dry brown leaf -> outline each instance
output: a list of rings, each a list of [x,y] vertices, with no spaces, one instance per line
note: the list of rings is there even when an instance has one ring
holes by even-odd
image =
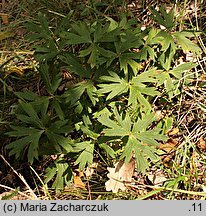
[[[5,31],[1,31],[0,34],[0,41],[1,41],[14,36],[14,33],[13,32]]]
[[[156,120],[159,121],[164,117],[164,112],[161,110],[156,110],[155,115],[156,113]]]
[[[177,147],[179,143],[177,140],[170,138],[172,139],[169,139],[167,143],[163,144],[161,143],[159,148],[162,150],[163,150],[167,153],[169,153]]]
[[[84,175],[83,171],[79,170],[80,169],[76,169],[74,170],[74,174],[72,188],[77,188],[86,189],[85,186],[85,185],[82,180],[81,177],[84,177]]]
[[[176,139],[174,139],[170,138],[167,143],[163,144],[161,143],[159,148],[164,151],[166,152],[166,154],[161,156],[161,159],[166,167],[169,167],[170,165],[170,163],[175,153],[175,151],[179,144],[180,144],[178,140]]]
[[[155,172],[149,172],[147,175],[149,180],[155,185],[160,185],[167,180],[167,179],[164,174],[162,170],[158,169],[160,170],[156,170]]]
[[[8,21],[9,15],[4,13],[0,13],[0,16],[2,20],[3,24],[8,25],[9,23],[9,19]]]
[[[178,128],[174,128],[170,130],[166,133],[170,136],[177,134],[179,131],[179,129]]]
[[[128,164],[121,160],[117,162],[114,166],[116,167],[114,168],[109,167],[107,168],[109,172],[107,176],[110,179],[105,183],[106,187],[107,192],[108,191],[112,191],[113,193],[117,193],[119,189],[123,191],[125,191],[126,188],[125,183],[129,183],[131,182],[135,167],[135,159],[132,157]]]
[[[82,181],[80,176],[74,176],[74,183],[75,187],[83,189],[87,189],[85,187],[85,185]]]
[[[198,147],[202,150],[206,150],[206,143],[204,139],[202,138],[201,138],[198,143]]]

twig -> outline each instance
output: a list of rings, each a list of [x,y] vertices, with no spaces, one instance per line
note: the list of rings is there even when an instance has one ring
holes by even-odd
[[[38,199],[36,195],[30,187],[22,175],[15,170],[3,156],[4,155],[0,155],[0,156],[3,160],[12,170],[21,180],[25,185],[28,189],[29,191],[33,196],[33,198],[37,200]]]
[[[34,54],[34,51],[0,51],[0,54],[9,54],[13,53],[19,55],[23,54],[32,55]]]
[[[88,191],[89,199],[92,200],[91,194],[91,190],[89,182],[89,178],[87,177],[86,176],[87,181]]]

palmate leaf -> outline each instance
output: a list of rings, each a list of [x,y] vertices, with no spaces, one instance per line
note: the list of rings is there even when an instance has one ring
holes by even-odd
[[[66,44],[71,45],[79,44],[84,43],[92,43],[92,40],[90,34],[91,34],[91,30],[89,26],[84,22],[81,22],[77,24],[72,24],[72,32],[69,32],[65,31],[60,33],[60,36],[61,38],[66,40]]]
[[[87,166],[85,165],[91,165],[93,161],[94,149],[94,145],[93,143],[89,141],[84,141],[86,142],[76,143],[75,143],[73,147],[74,147],[73,151],[76,152],[81,152],[78,157],[76,161],[75,160],[75,165],[79,164],[79,169],[82,170]]]
[[[137,107],[139,101],[139,104],[142,108],[144,110],[152,110],[151,105],[148,100],[145,96],[151,96],[153,97],[159,94],[155,87],[149,87],[145,84],[148,82],[152,83],[156,83],[158,81],[156,78],[156,73],[155,69],[151,69],[147,71],[146,71],[141,74],[140,74],[135,77],[134,76],[130,82],[129,89],[128,105],[132,105],[133,107]]]
[[[137,61],[136,63],[135,59],[139,58],[139,55],[134,53],[131,53],[127,52],[129,53],[124,53],[120,55],[119,60],[120,65],[120,69],[123,70],[125,75],[127,75],[128,74],[129,66],[132,68],[134,74],[136,74],[137,73],[140,68],[141,70],[141,66]]]
[[[51,105],[52,107],[55,111],[59,118],[59,119],[63,121],[65,119],[65,115],[61,107],[60,102],[61,104],[60,98],[56,97],[55,96],[51,102]]]
[[[177,46],[174,41],[174,39],[171,35],[171,34],[163,30],[159,32],[154,40],[158,42],[157,43],[161,44],[161,54],[158,59],[160,62],[160,63],[165,70],[169,70],[171,66],[172,61],[173,63],[174,56],[176,52]]]
[[[90,64],[91,68],[94,68],[96,66],[97,68],[102,64],[106,62],[107,62],[107,66],[109,66],[115,58],[117,54],[109,50],[105,49],[94,43],[92,43],[89,47],[85,49],[80,51],[79,53],[79,57],[84,57],[88,56],[88,60],[87,63]]]
[[[151,110],[151,106],[149,102],[145,97],[144,95],[155,96],[159,94],[155,87],[149,87],[148,88],[146,84],[143,83],[151,82],[149,83],[154,82],[154,83],[158,82],[156,69],[155,68],[147,71],[134,77],[129,81],[125,79],[118,76],[119,75],[113,72],[109,72],[110,76],[103,76],[99,78],[103,81],[109,82],[109,84],[100,84],[97,86],[101,88],[97,92],[104,93],[109,93],[106,99],[109,100],[117,96],[127,93],[129,94],[128,101],[128,105],[132,104],[135,108],[136,107],[138,103],[142,106],[143,109],[147,110]]]
[[[183,32],[174,32],[172,35],[176,38],[177,42],[181,47],[184,53],[192,52],[199,56],[200,56],[201,52],[202,52],[200,47],[189,39],[187,38],[191,35],[187,33],[189,32],[181,31]],[[194,33],[194,35],[193,38],[195,35]]]
[[[169,99],[170,99],[174,97],[180,93],[178,86],[174,80],[173,81],[169,75],[167,75],[166,78],[164,85],[166,90],[167,95],[168,93]]]
[[[180,80],[183,76],[184,73],[190,70],[196,66],[196,64],[190,62],[186,62],[186,63],[181,64],[168,71],[161,71],[159,70],[157,75],[156,76],[157,81],[157,85],[161,85],[164,84],[165,90],[169,97],[169,99],[173,98],[175,96],[180,93],[177,83],[177,79]]]
[[[133,133],[138,133],[142,131],[146,131],[147,127],[155,120],[155,115],[152,113],[150,113],[146,115],[141,118],[138,118],[134,124],[133,127]]]
[[[129,136],[126,145],[122,154],[120,157],[120,159],[125,159],[125,163],[128,163],[130,160],[133,154],[134,153],[135,153],[136,167],[138,171],[144,173],[146,169],[150,168],[149,167],[149,164],[147,160],[147,156],[144,153],[143,149],[143,145],[133,136]]]
[[[78,58],[73,55],[69,53],[64,53],[63,55],[59,55],[60,60],[65,63],[66,63],[66,69],[67,69],[73,73],[79,76],[84,78],[88,78],[90,77],[92,72],[87,68],[85,69],[81,63],[78,59]]]
[[[170,49],[166,50],[168,51],[162,53],[158,59],[162,67],[167,71],[170,69],[171,65],[171,64],[173,61],[175,53],[175,49],[174,51]]]
[[[105,115],[101,115],[98,119],[99,122],[104,125],[108,127],[110,129],[104,129],[103,132],[107,136],[117,136],[122,137],[127,136],[130,132],[131,128],[131,124],[130,121],[128,114],[123,120],[122,117],[118,115],[120,114],[116,114],[116,119],[118,119],[117,122],[110,119],[110,117],[108,115],[104,114]]]
[[[35,112],[41,120],[44,125],[44,118],[48,117],[47,113],[49,104],[49,99],[51,99],[47,96],[39,96],[33,93],[25,91],[26,92],[17,92],[15,93],[22,101],[21,100],[18,106],[18,109],[16,113],[17,117],[20,114],[26,115],[28,118],[29,116],[24,110],[22,106],[25,102],[25,104],[29,104],[33,107],[34,111],[32,112]],[[27,98],[31,97],[30,98],[30,99]]]
[[[152,68],[148,69],[148,70],[141,73],[137,75],[137,79],[136,77],[133,81],[137,83],[153,83],[157,82],[157,77],[156,79],[157,73],[157,69],[155,68]],[[135,80],[136,78],[136,82]]]
[[[121,40],[115,41],[114,45],[117,53],[124,53],[129,51],[130,49],[135,48],[137,49],[138,48],[144,44],[142,38],[141,31],[137,32],[127,29],[127,31],[126,29],[122,35],[121,33]]]
[[[29,101],[34,101],[38,99],[39,97],[36,93],[29,91],[25,91],[21,92],[15,92],[14,94],[19,98],[24,101],[24,100]]]
[[[138,119],[137,120],[133,125],[132,134],[139,140],[143,143],[147,145],[153,145],[157,146],[159,145],[157,141],[156,140],[160,141],[160,140],[164,141],[167,140],[167,136],[165,136],[160,133],[161,131],[162,130],[157,128],[148,130],[147,129],[152,122],[155,121],[156,117],[153,113],[149,113],[141,116],[143,117]]]
[[[122,94],[127,92],[129,87],[129,82],[124,79],[119,77],[116,73],[112,72],[109,72],[110,76],[103,76],[100,78],[102,81],[111,82],[113,83],[107,84],[99,84],[98,87],[100,87],[100,91],[99,89],[98,92],[103,93],[109,93],[106,99],[107,100],[114,98],[114,97]]]
[[[38,14],[38,20],[40,24],[40,25],[35,24],[31,22],[28,22],[26,25],[27,29],[29,32],[33,32],[33,34],[28,37],[31,40],[44,39],[45,41],[46,42],[52,40],[52,35],[49,27],[48,22],[45,16],[40,12]]]
[[[155,162],[159,160],[159,158],[157,154],[156,153],[156,149],[152,146],[148,146],[145,144],[139,141],[136,137],[131,134],[128,138],[126,145],[121,156],[120,155],[120,159],[125,159],[125,163],[128,163],[130,160],[133,153],[135,153],[136,167],[138,171],[144,173],[147,168],[148,170],[149,166],[148,159],[150,159],[150,161]]]
[[[51,123],[49,127],[47,127],[47,131],[51,131],[57,134],[62,134],[69,133],[73,131],[71,126],[68,121],[69,120],[55,120],[57,121]]]
[[[49,117],[47,113],[49,104],[49,97],[45,96],[37,96],[37,95],[33,98],[31,97],[32,102],[26,102],[27,100],[24,100],[25,102],[21,101],[20,102],[16,113],[17,119],[18,119],[25,123],[31,124],[32,127],[43,128],[43,125],[47,124],[48,120],[49,122]],[[22,92],[21,96],[19,97],[23,99],[22,96],[25,94]],[[27,98],[30,94],[26,95]]]
[[[91,65],[91,68],[95,68],[93,67],[97,66],[98,54],[97,45],[93,43],[88,47],[89,48],[80,51],[80,53],[79,57],[84,57],[89,55],[89,59],[88,59],[87,63]]]
[[[48,137],[49,142],[52,146],[55,150],[56,149],[57,152],[61,152],[61,145],[62,141],[64,144],[65,137],[61,135],[54,132],[55,131],[48,130],[46,133],[47,139]]]
[[[81,82],[76,84],[75,85],[73,88],[69,89],[64,93],[63,97],[66,98],[66,102],[71,104],[71,106],[75,105],[84,93],[85,91],[94,106],[98,100],[98,98],[96,96],[96,90],[97,92],[95,85],[94,87],[94,83],[90,80],[85,80]]]
[[[175,83],[175,79],[174,79],[171,77],[169,72],[167,71],[159,70],[157,75],[156,77],[158,81],[157,80],[157,85],[159,86],[164,84],[164,88],[167,95],[168,93],[169,99],[170,99],[176,95],[179,94],[179,90],[177,85]]]
[[[49,141],[55,149],[59,152],[61,152],[61,148],[62,146],[65,150],[70,151],[71,149],[71,144],[67,137],[65,137],[65,134],[71,133],[73,131],[72,128],[68,122],[68,120],[59,120],[54,122],[45,130],[45,134],[47,137]],[[68,143],[68,146],[65,147],[66,143]]]
[[[157,22],[159,24],[164,26],[168,29],[171,29],[174,25],[174,8],[172,8],[167,14],[166,10],[166,6],[164,5],[165,6],[160,6],[159,12],[152,7],[150,5],[149,9],[151,10],[152,14],[152,16],[151,16],[153,20]]]
[[[94,25],[94,42],[97,43],[113,42],[118,41],[118,37],[121,31],[117,26],[113,28],[110,28],[111,24],[107,23],[106,24],[102,26],[101,24],[97,23],[95,27]]]
[[[135,109],[137,106],[138,105],[140,105],[140,107],[144,110],[151,110],[151,106],[149,102],[139,91],[138,87],[134,86],[131,86],[130,89],[128,101],[128,105],[132,105]],[[139,101],[139,104],[138,103]]]
[[[52,121],[49,117],[48,113],[49,101],[49,97],[37,97],[36,100],[28,103],[24,102],[20,102],[19,107],[22,108],[18,110],[21,114],[16,114],[19,121],[20,126],[11,126],[12,131],[8,132],[7,135],[9,136],[19,138],[6,146],[10,151],[10,155],[16,155],[16,158],[18,158],[26,152],[27,152],[28,162],[32,163],[35,158],[37,159],[40,151],[42,151],[41,146],[49,142],[51,148],[56,149],[58,153],[62,153],[62,148],[67,152],[72,150],[72,146],[71,148],[70,143],[66,138],[65,135],[69,135],[67,134],[73,131],[70,125],[67,120],[60,120]],[[49,150],[47,149],[45,154],[49,154]],[[22,93],[20,96],[24,96]]]
[[[4,134],[11,136],[9,137],[17,137],[28,136],[34,133],[37,133],[41,130],[34,128],[30,127],[16,126],[10,125],[12,126],[10,126],[13,131],[10,131]]]
[[[166,51],[170,48],[172,52],[173,51],[176,49],[176,45],[175,44],[174,39],[171,34],[163,30],[161,31],[157,34],[155,39],[153,39],[157,41],[157,43],[160,43],[162,47],[161,46],[161,51],[165,52]]]
[[[181,79],[183,75],[183,73],[184,73],[190,70],[196,66],[197,66],[197,64],[189,62],[185,62],[185,63],[179,65],[175,67],[171,70],[168,72],[178,79]]]
[[[83,43],[88,45],[84,46],[83,46],[79,53],[79,57],[83,58],[88,57],[87,63],[90,64],[91,68],[97,67],[97,68],[102,64],[106,62],[107,62],[107,65],[111,65],[108,61],[112,62],[116,55],[116,54],[110,50],[105,49],[104,43],[113,42],[117,41],[118,39],[117,35],[121,34],[119,29],[110,30],[110,24],[106,23],[105,25],[101,25],[99,22],[95,23],[91,26],[92,25],[87,25],[83,22],[78,24],[73,24],[71,29],[70,32],[64,32],[59,35],[65,40],[65,44],[70,45],[78,44],[82,44]]]
[[[147,60],[149,56],[154,62],[156,57],[156,52],[153,47],[155,45],[160,43],[161,39],[163,37],[159,36],[158,37],[158,32],[159,34],[160,30],[155,28],[151,28],[148,34],[145,38],[144,45],[137,54],[138,58],[141,60]]]
[[[157,160],[158,156],[156,155],[156,151],[155,147],[159,145],[158,141],[163,141],[167,140],[167,136],[160,134],[162,129],[152,129],[148,130],[149,125],[155,120],[155,116],[152,112],[141,116],[143,118],[138,118],[134,123],[126,112],[124,119],[118,112],[115,107],[113,111],[114,115],[114,121],[109,116],[105,114],[99,117],[98,121],[108,128],[103,129],[104,136],[113,138],[114,137],[118,137],[122,140],[123,152],[120,159],[125,158],[125,162],[128,164],[134,151],[135,154],[137,165],[138,170],[144,172],[148,167],[148,157],[151,160]]]
[[[54,183],[53,181],[52,188],[57,192],[64,189],[65,184],[69,187],[72,180],[73,175],[72,172],[71,168],[69,166],[68,162],[67,162],[63,159],[60,156],[54,163],[52,166],[47,168],[46,171],[46,179],[44,180],[45,184],[46,184],[52,180],[54,178],[55,178]]]
[[[151,45],[158,44],[159,43],[159,39],[162,37],[158,35],[160,31],[159,29],[152,27],[149,32],[147,37],[146,38],[145,43],[146,47],[147,45]]]
[[[47,63],[47,61],[44,61],[40,63],[39,71],[41,78],[43,81],[46,87],[46,89],[48,92],[48,93],[52,94],[56,91],[60,84],[62,79],[61,74],[55,71],[55,74],[52,75],[54,69],[52,64]]]
[[[59,51],[57,45],[56,47],[55,41],[53,41],[51,40],[47,45],[43,47],[44,46],[37,46],[33,47],[35,48],[35,54],[34,52],[35,58],[39,61],[46,60],[48,60],[46,61],[51,60],[56,57]]]
[[[94,132],[95,131],[90,130],[88,126],[81,125],[80,127],[83,133],[89,137],[95,140],[99,137],[99,134]]]
[[[46,63],[41,63],[39,68],[39,72],[41,76],[41,78],[43,81],[45,85],[47,90],[49,93],[53,93],[51,82],[49,74],[49,67],[47,63],[45,62]]]
[[[19,106],[23,109],[26,114],[27,115],[20,115],[20,114],[16,116],[20,118],[20,120],[27,121],[38,128],[43,128],[43,123],[39,117],[36,111],[32,105],[31,103],[20,102]]]
[[[158,94],[159,92],[157,91],[155,87],[146,87],[148,86],[139,82],[138,77],[135,77],[132,81],[133,85],[132,83],[130,88],[135,87],[133,88],[137,88],[135,89],[142,94],[153,96],[159,95]]]
[[[134,137],[135,136],[138,140],[142,141],[142,143],[146,143],[148,145],[153,145],[158,147],[159,145],[159,143],[155,140],[162,140],[163,137],[159,136],[155,136],[161,131],[156,131],[150,130],[152,131],[147,131],[139,133],[135,133]]]
[[[115,152],[108,144],[104,143],[100,144],[99,143],[99,147],[103,149],[110,157],[114,159],[115,157]]]
[[[38,159],[38,155],[39,143],[40,137],[42,136],[43,130],[37,130],[33,129],[33,130],[28,129],[28,131],[24,128],[22,133],[21,128],[22,127],[14,127],[12,128],[17,130],[16,131],[7,133],[7,135],[13,136],[16,134],[21,135],[25,135],[24,137],[12,142],[5,147],[8,149],[10,149],[9,155],[15,155],[16,158],[20,158],[24,153],[27,149],[28,153],[27,152],[28,161],[32,164],[34,160],[34,159]]]

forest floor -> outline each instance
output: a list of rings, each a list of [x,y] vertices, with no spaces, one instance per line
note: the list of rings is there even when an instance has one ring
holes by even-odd
[[[134,172],[132,182],[126,185],[126,190],[115,193],[109,192],[105,190],[105,184],[108,180],[107,171],[107,165],[95,159],[93,165],[82,172],[75,167],[74,181],[69,189],[67,186],[63,192],[57,194],[52,188],[46,188],[42,181],[46,167],[53,159],[55,155],[42,158],[41,160],[35,161],[31,168],[27,162],[18,161],[9,157],[7,152],[4,147],[11,142],[11,138],[5,135],[9,127],[13,120],[13,114],[18,100],[14,93],[26,89],[33,91],[38,91],[41,86],[38,73],[38,65],[33,56],[32,43],[27,40],[27,33],[25,25],[28,21],[32,21],[36,22],[36,15],[40,10],[47,15],[52,23],[56,23],[56,21],[68,13],[68,7],[70,1],[57,1],[53,0],[46,4],[47,1],[17,0],[10,1],[4,0],[0,6],[0,79],[0,136],[1,140],[0,149],[0,199],[70,199],[93,199],[98,200],[107,199],[140,200],[144,199],[161,200],[167,200],[182,199],[186,200],[197,199],[206,199],[206,82],[206,49],[205,45],[206,39],[206,25],[205,27],[206,16],[205,5],[200,1],[185,1],[177,7],[178,13],[185,13],[182,15],[182,25],[192,25],[203,31],[203,34],[199,37],[198,42],[202,50],[202,55],[194,60],[197,65],[191,74],[195,74],[195,78],[190,86],[183,86],[179,97],[174,99],[165,107],[156,107],[160,116],[167,114],[173,118],[173,124],[170,131],[166,132],[170,139],[165,143],[160,145],[160,149],[166,153],[161,156],[161,161],[153,167],[151,167],[145,175]],[[146,26],[150,26],[150,16],[147,12],[148,6],[161,4],[165,2],[170,6],[169,1],[157,1],[154,5],[153,1],[130,1],[127,5],[129,10]],[[192,57],[187,53],[184,58],[178,61],[188,62]],[[82,1],[82,8],[88,1]]]

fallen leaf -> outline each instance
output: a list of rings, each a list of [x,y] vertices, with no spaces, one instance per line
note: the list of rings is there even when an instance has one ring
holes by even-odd
[[[93,174],[95,170],[96,168],[97,170],[98,165],[99,164],[95,162],[93,163],[88,167],[86,169],[84,172],[86,176],[87,177],[91,177]]]
[[[159,148],[167,153],[169,153],[173,150],[178,146],[179,142],[175,139],[170,138],[167,143],[163,144],[161,143]]]
[[[205,185],[201,185],[203,192],[206,192],[206,186]]]
[[[14,73],[20,76],[21,76],[27,71],[31,69],[31,67],[23,66],[25,67],[20,67],[12,66],[14,67],[10,67],[8,71],[7,70],[6,74],[4,78],[10,75],[10,74],[14,74]]]
[[[135,159],[132,157],[128,164],[121,160],[117,162],[114,166],[116,167],[114,168],[109,167],[107,168],[109,172],[107,176],[110,179],[105,183],[106,187],[107,192],[108,191],[112,191],[113,193],[117,193],[119,189],[123,191],[127,190],[126,189],[125,183],[131,183],[131,182],[135,167]]]
[[[165,152],[165,154],[161,156],[161,159],[166,167],[170,167],[171,163],[171,161],[174,155],[175,155],[175,151],[179,144],[180,144],[178,140],[176,139],[174,139],[170,138],[167,143],[163,144],[161,143],[159,148]]]
[[[204,139],[202,138],[201,137],[198,143],[198,147],[202,150],[206,150],[206,143]]]
[[[155,115],[156,113],[156,120],[159,121],[164,117],[164,115],[162,111],[163,110],[156,110]]]
[[[179,131],[179,129],[178,128],[174,128],[170,130],[166,133],[170,136],[177,134]]]
[[[0,41],[2,41],[3,40],[14,36],[14,33],[12,32],[7,31],[3,31],[1,32],[0,33]]]
[[[74,180],[72,181],[74,181],[74,185],[72,185],[78,188],[85,189],[86,189],[85,186],[85,185],[82,181],[80,176],[76,175],[78,176],[74,176]]]
[[[165,166],[168,167],[170,166],[170,163],[172,159],[172,156],[175,156],[173,154],[171,155],[165,156],[161,156],[161,158]]]
[[[2,20],[3,24],[8,25],[9,23],[9,19],[8,21],[9,15],[4,13],[0,13],[0,16]]]
[[[155,172],[150,172],[147,174],[148,178],[153,184],[154,185],[159,185],[166,181],[167,179],[164,174],[162,170],[158,169],[160,170],[156,170]]]

